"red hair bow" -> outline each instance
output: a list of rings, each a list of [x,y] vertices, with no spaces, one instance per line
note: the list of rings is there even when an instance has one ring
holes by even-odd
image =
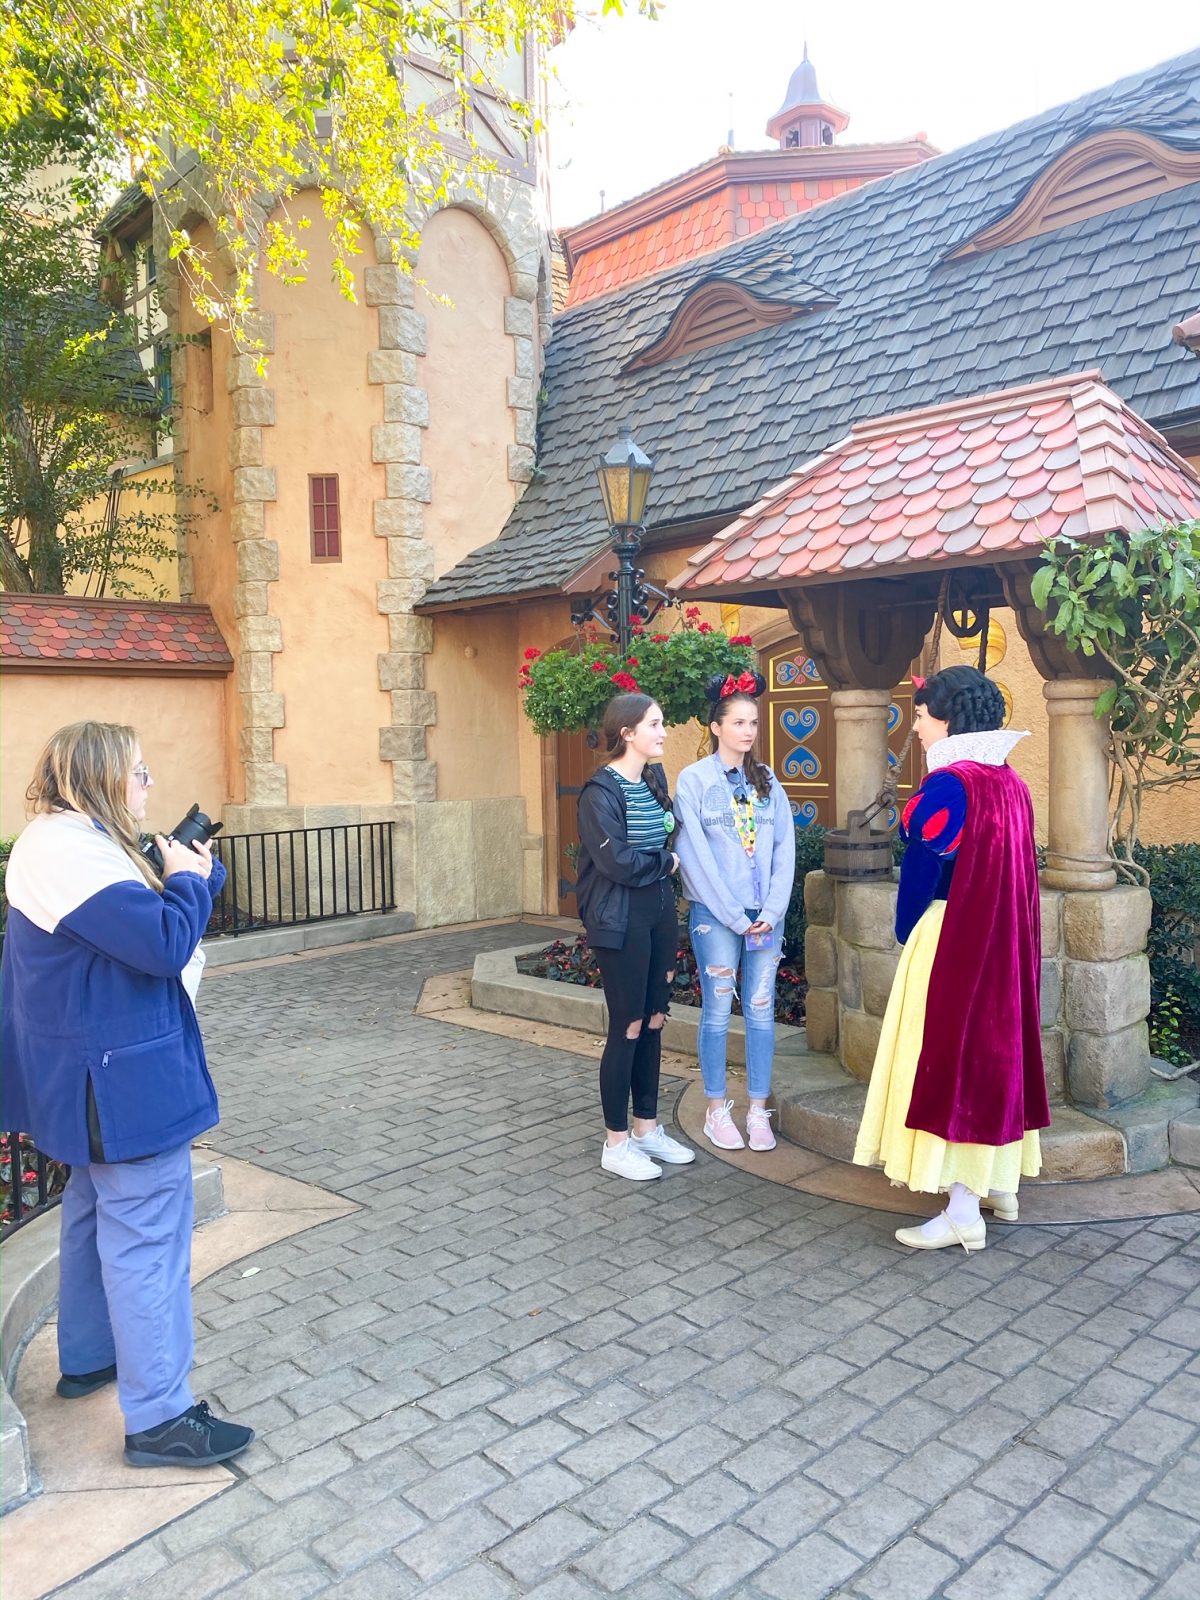
[[[912,674],[911,681],[914,689],[919,691],[925,688],[927,681],[925,677],[916,674]]]
[[[720,698],[725,698],[735,693],[740,692],[753,696],[756,692],[757,682],[755,675],[746,670],[735,679],[732,674],[728,675],[724,681],[721,690]]]

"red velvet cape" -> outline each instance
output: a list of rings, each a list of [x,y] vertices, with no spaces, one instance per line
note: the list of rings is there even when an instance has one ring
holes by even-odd
[[[1001,1146],[1021,1139],[1026,1131],[1050,1125],[1040,1034],[1040,912],[1031,798],[1025,783],[1011,768],[966,761],[949,767],[966,787],[967,813],[930,980],[923,1041],[906,1125],[953,1142]]]

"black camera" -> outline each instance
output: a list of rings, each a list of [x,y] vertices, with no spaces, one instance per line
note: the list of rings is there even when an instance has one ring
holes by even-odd
[[[183,820],[167,836],[190,847],[196,843],[208,843],[224,827],[221,822],[213,822],[207,815],[200,811],[198,803],[193,803]],[[150,863],[157,874],[162,875],[163,865],[161,854],[153,836],[143,834],[140,844],[140,851]]]

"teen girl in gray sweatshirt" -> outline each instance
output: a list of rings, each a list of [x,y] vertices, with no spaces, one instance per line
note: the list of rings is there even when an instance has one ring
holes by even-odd
[[[766,1100],[770,1092],[774,1045],[775,977],[782,950],[783,924],[792,891],[795,867],[794,820],[786,794],[772,772],[751,755],[758,731],[757,699],[766,686],[760,674],[745,672],[738,677],[714,678],[707,686],[713,754],[685,768],[677,782],[675,812],[680,825],[675,842],[685,892],[691,904],[689,926],[702,988],[698,1054],[708,1106],[703,1133],[720,1149],[743,1148],[746,1142],[732,1120],[733,1101],[726,1098],[726,1061],[728,1029],[739,970],[746,1042],[748,1092],[747,1137],[751,1150],[769,1150],[775,1146]]]

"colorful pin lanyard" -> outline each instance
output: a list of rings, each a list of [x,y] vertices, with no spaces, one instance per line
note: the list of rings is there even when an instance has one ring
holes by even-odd
[[[735,827],[744,850],[749,857],[754,857],[757,827],[754,801],[744,787],[744,776],[742,780],[743,788],[733,791],[731,798]]]

